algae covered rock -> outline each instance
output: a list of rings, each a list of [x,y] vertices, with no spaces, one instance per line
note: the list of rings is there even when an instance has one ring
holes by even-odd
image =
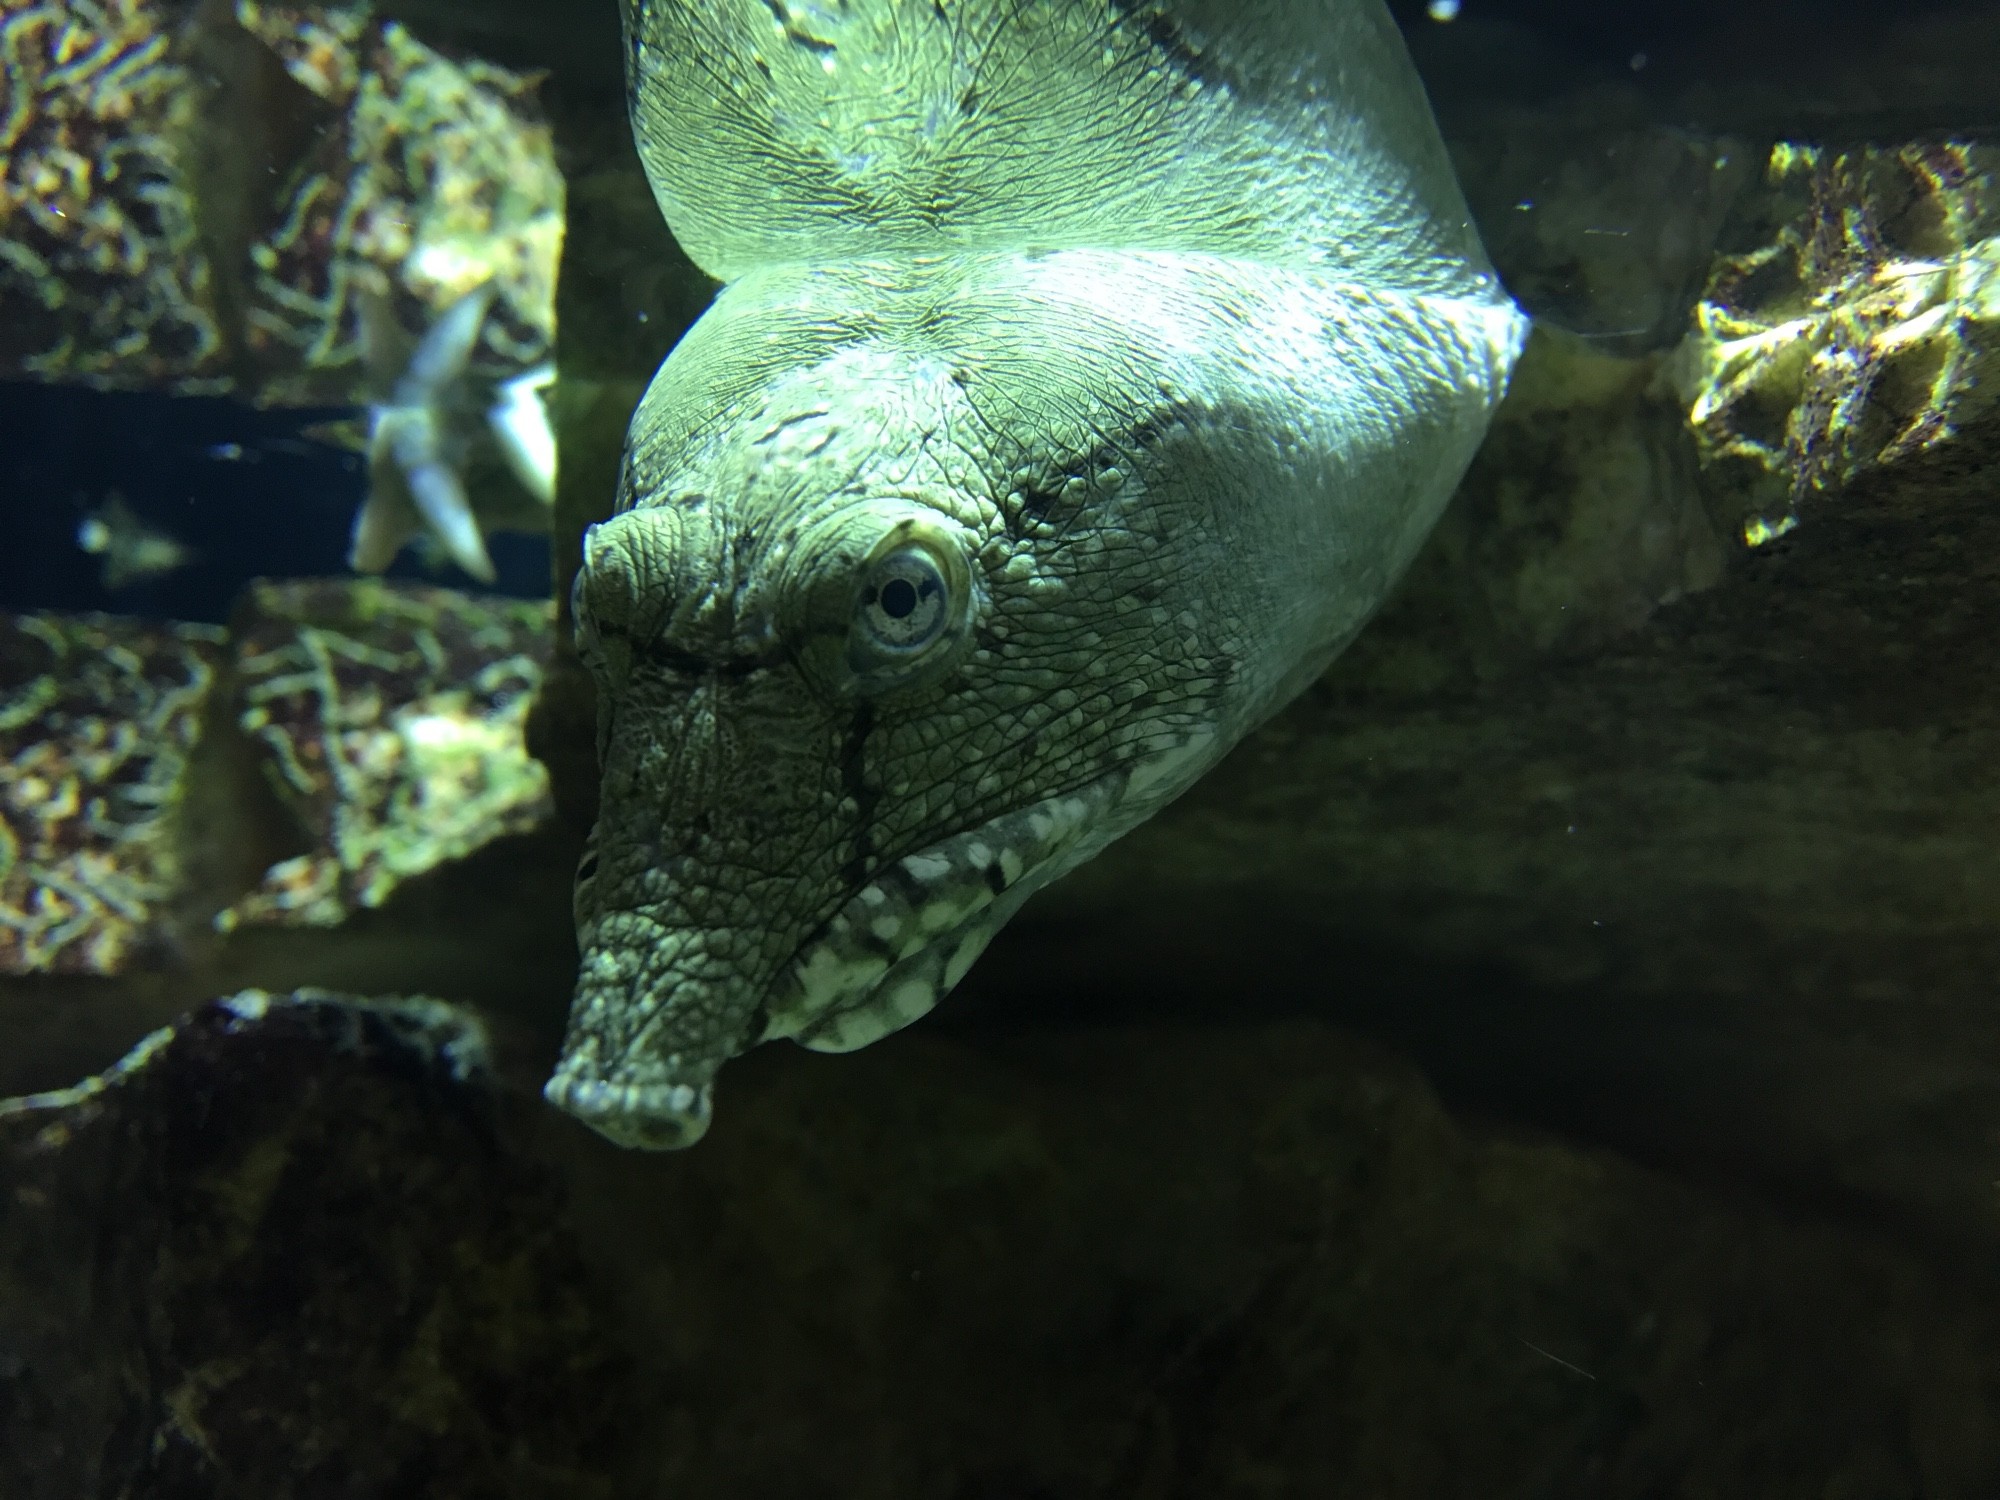
[[[1991,367],[2000,354],[2000,156],[1987,149],[1946,142],[1838,151],[1786,142],[1772,148],[1755,245],[1717,259],[1676,372],[1692,429],[1719,488],[1741,488],[1744,535],[1759,544],[1801,522],[1801,512],[1874,471],[1904,465],[1964,439],[1966,428],[1992,424]],[[1975,466],[1961,452],[1946,460],[1960,474]]]
[[[8,0],[0,9],[0,375],[111,388],[227,393],[261,406],[367,408],[365,436],[348,423],[325,430],[368,450],[372,488],[354,539],[355,566],[379,572],[409,539],[427,533],[475,578],[494,576],[482,536],[489,529],[546,530],[554,481],[554,442],[537,394],[552,378],[556,280],[565,221],[564,186],[533,74],[442,52],[367,4],[185,4],[180,0]]]
[[[358,910],[381,906],[400,885],[502,838],[535,830],[553,813],[546,772],[526,749],[523,726],[550,646],[549,608],[534,603],[476,599],[441,589],[329,580],[257,585],[243,602],[231,628],[241,728],[264,752],[264,770],[312,848],[267,870],[259,886],[216,917],[223,931],[244,923],[332,925]]]
[[[442,1496],[603,1496],[597,1453],[614,1438],[623,1365],[556,1223],[561,1197],[551,1182],[505,1150],[480,1024],[433,1001],[366,1002],[317,992],[280,998],[253,992],[215,1003],[146,1040],[118,1067],[69,1091],[0,1103],[0,1488],[21,1500],[71,1500],[78,1495],[256,1497],[418,1494]]]
[[[566,894],[577,841],[556,820],[545,773],[526,747],[523,725],[550,647],[549,606],[367,579],[255,584],[227,630],[47,614],[0,619],[0,1018],[0,1092],[50,1087],[113,1058],[139,1036],[207,996],[245,985],[410,989],[515,1008],[559,1009],[573,961]]]
[[[229,628],[159,626],[109,617],[17,616],[0,639],[0,747],[10,764],[0,828],[0,889],[8,893],[0,950],[12,973],[117,973],[143,940],[156,960],[200,939],[200,926],[333,926],[356,912],[381,907],[399,887],[504,839],[540,830],[553,814],[545,770],[527,751],[523,726],[550,647],[550,607],[414,585],[325,580],[253,585]],[[216,887],[217,842],[305,846],[263,870],[251,891]],[[275,796],[275,817],[257,818]]]
[[[111,617],[34,614],[0,619],[0,973],[112,974],[170,949],[174,901],[183,888],[176,813],[188,759],[200,736],[224,653],[224,633],[207,626],[153,624]]]

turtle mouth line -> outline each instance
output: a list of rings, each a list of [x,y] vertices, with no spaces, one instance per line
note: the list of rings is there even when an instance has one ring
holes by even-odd
[[[769,1021],[760,1039],[789,1038],[815,1050],[852,1051],[921,1017],[959,981],[989,941],[1030,895],[1092,854],[1116,832],[1106,826],[1129,780],[1122,770],[1079,788],[1004,813],[889,864],[858,890],[799,952],[767,993]]]
[[[708,1085],[615,1083],[585,1076],[566,1064],[558,1067],[543,1089],[545,1099],[621,1147],[664,1151],[691,1145],[706,1132],[711,1116],[712,1088]]]

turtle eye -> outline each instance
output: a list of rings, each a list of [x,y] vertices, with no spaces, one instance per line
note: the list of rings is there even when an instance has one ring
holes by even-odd
[[[833,695],[901,693],[938,680],[968,653],[981,601],[979,581],[972,569],[970,540],[964,529],[911,501],[887,500],[831,509],[794,542],[781,588],[785,605],[780,625],[799,661],[820,688]]]
[[[871,561],[863,579],[857,606],[858,645],[867,653],[893,661],[906,659],[926,650],[942,637],[955,610],[945,573],[927,548],[912,543]]]

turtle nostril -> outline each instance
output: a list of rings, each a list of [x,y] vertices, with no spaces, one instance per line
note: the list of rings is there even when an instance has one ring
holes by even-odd
[[[623,1085],[573,1076],[560,1069],[544,1088],[545,1098],[615,1144],[630,1149],[661,1151],[683,1149],[703,1138],[712,1116],[712,1091],[707,1085]]]

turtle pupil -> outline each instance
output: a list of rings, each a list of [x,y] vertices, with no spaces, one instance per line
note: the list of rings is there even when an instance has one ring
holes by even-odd
[[[885,583],[880,590],[879,603],[883,611],[893,619],[905,619],[916,609],[918,601],[918,590],[908,579],[894,578]]]

